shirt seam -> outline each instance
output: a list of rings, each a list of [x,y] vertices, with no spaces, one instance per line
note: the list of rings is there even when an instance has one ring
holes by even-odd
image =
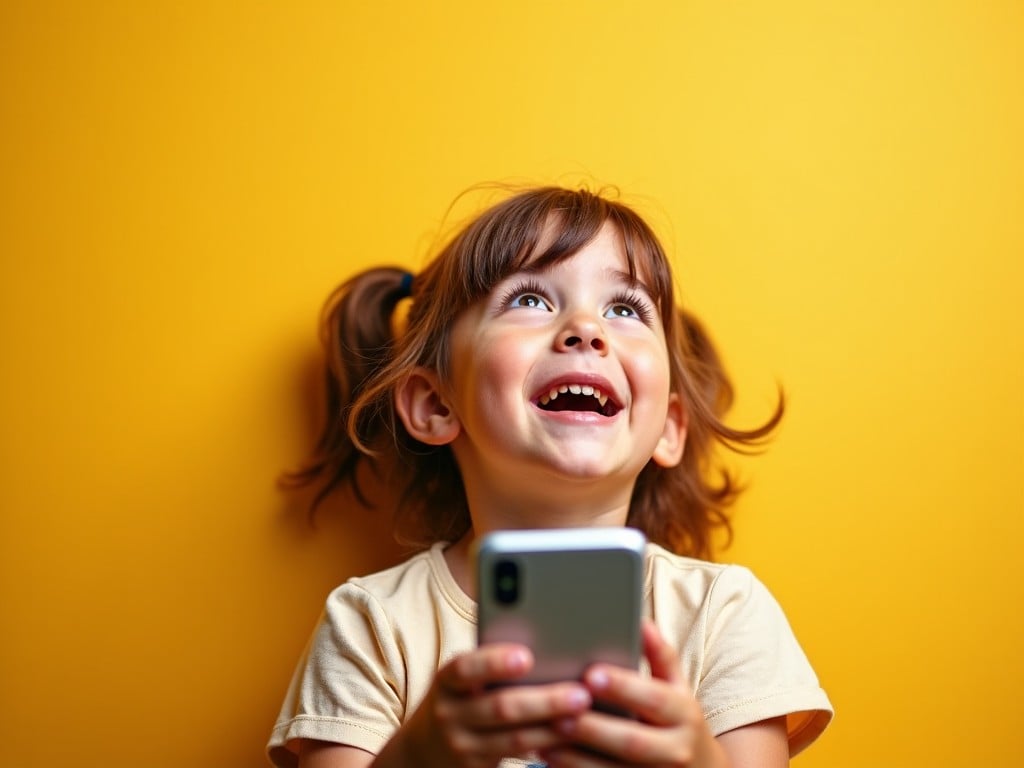
[[[343,725],[358,731],[367,733],[385,740],[391,738],[387,734],[355,721],[348,719],[321,715],[299,714],[279,726],[275,730],[286,732],[295,725],[303,722],[324,723],[335,725]]]
[[[476,609],[478,604],[461,590],[444,561],[443,548],[447,544],[443,542],[437,542],[428,551],[428,563],[431,574],[445,600],[454,611],[463,618],[475,625],[477,621]],[[451,593],[453,588],[459,590],[458,594]]]
[[[809,688],[804,687],[792,688],[761,696],[744,699],[734,703],[722,706],[705,714],[705,719],[709,720],[713,718],[740,708],[790,696],[794,694],[802,694],[808,692]]]

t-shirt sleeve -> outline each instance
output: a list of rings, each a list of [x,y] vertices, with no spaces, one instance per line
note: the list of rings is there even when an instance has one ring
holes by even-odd
[[[705,642],[705,656],[697,691],[711,731],[716,734],[785,714],[791,755],[795,755],[820,735],[832,718],[832,707],[778,603],[763,584],[747,568],[730,566],[723,569],[714,582],[709,595]]]
[[[404,714],[405,675],[400,649],[394,641],[387,617],[373,598],[357,585],[347,584],[333,591],[318,624],[294,675],[268,746],[268,754],[274,765],[289,768],[297,764],[297,739],[315,739],[349,745],[377,754],[398,727]]]

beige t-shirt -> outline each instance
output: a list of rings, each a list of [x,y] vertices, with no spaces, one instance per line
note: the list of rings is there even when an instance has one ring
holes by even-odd
[[[445,544],[437,544],[400,565],[367,577],[355,578],[334,590],[292,681],[267,749],[274,765],[285,767],[296,766],[296,740],[306,738],[346,744],[377,754],[426,694],[436,670],[456,655],[476,647],[476,605],[455,582],[442,555]],[[683,558],[650,543],[646,554],[645,609],[669,643],[678,649],[684,674],[701,705],[712,733],[717,734],[773,717],[787,715],[791,755],[801,750],[822,732],[832,717],[832,708],[777,602],[748,569]],[[529,761],[506,759],[501,768],[530,765]]]

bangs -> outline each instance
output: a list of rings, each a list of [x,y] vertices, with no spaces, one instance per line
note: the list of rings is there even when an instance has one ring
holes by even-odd
[[[645,221],[629,207],[585,190],[545,187],[522,192],[488,209],[452,239],[417,278],[407,324],[411,332],[404,335],[401,343],[419,363],[435,368],[445,379],[449,372],[449,330],[460,313],[490,294],[496,285],[516,272],[541,269],[572,257],[596,237],[606,222],[613,224],[621,239],[630,279],[643,285],[657,305],[670,351],[679,337],[670,267],[662,247]],[[674,365],[673,380],[679,380]]]
[[[449,249],[460,279],[451,284],[461,286],[460,296],[454,297],[458,312],[490,293],[494,286],[512,274],[529,269],[543,269],[572,257],[596,237],[607,221],[614,226],[622,241],[630,279],[642,283],[658,303],[663,315],[673,310],[674,296],[669,267],[663,250],[646,222],[628,207],[585,190],[575,190],[553,187],[533,190],[513,197],[489,209],[450,244]]]

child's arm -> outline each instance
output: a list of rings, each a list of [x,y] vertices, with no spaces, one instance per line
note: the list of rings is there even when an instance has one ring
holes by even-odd
[[[678,660],[653,623],[646,621],[644,627],[645,654],[651,665],[652,677],[646,680],[633,671],[600,664],[588,670],[585,679],[594,699],[632,711],[637,719],[629,719],[592,711],[560,721],[560,731],[578,746],[601,752],[604,759],[594,763],[593,757],[577,749],[561,747],[546,751],[545,755],[553,767],[628,765],[686,766],[693,768],[786,768],[789,755],[784,718],[777,718],[739,728],[715,738],[709,730],[700,705],[683,680]]]
[[[589,709],[591,699],[585,687],[575,681],[539,686],[514,686],[488,690],[488,684],[514,680],[529,671],[533,658],[525,647],[495,643],[457,657],[439,670],[427,695],[407,722],[402,725],[376,758],[361,749],[306,741],[300,751],[300,768],[494,768],[503,757],[523,756],[532,751],[547,749],[567,743],[555,724]]]
[[[785,715],[749,725],[721,734],[717,739],[730,758],[731,768],[761,768],[765,766],[789,766],[789,747]]]

